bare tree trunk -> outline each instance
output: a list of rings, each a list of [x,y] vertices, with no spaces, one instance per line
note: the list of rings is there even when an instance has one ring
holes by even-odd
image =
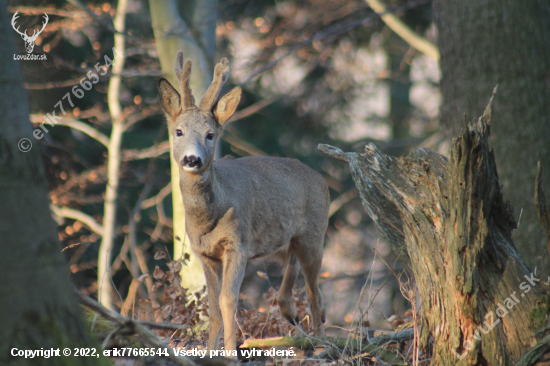
[[[192,1],[158,0],[150,0],[149,2],[156,44],[163,74],[173,85],[179,85],[175,78],[174,67],[176,52],[183,50],[185,59],[191,59],[193,63],[192,74],[190,82],[193,93],[197,96],[202,96],[211,82],[215,47],[215,36],[217,0]],[[204,285],[205,281],[201,265],[198,259],[191,252],[185,229],[185,214],[179,182],[179,168],[173,158],[172,149],[172,136],[169,136],[171,149],[170,155],[171,161],[171,171],[174,233],[174,256],[177,260],[187,254],[192,258],[187,266],[183,266],[181,274],[183,287],[192,288]],[[180,17],[178,8],[184,16]]]
[[[66,264],[62,258],[56,227],[50,212],[47,187],[39,146],[34,146],[27,152],[23,152],[35,140],[32,136],[29,120],[29,109],[23,87],[19,62],[12,59],[15,52],[6,1],[2,0],[0,4],[0,68],[2,72],[0,88],[0,200],[2,207],[0,211],[0,315],[0,364],[35,365],[103,365],[110,363],[104,357],[77,357],[68,358],[63,356],[47,358],[38,356],[34,358],[12,357],[13,349],[24,350],[57,349],[81,347],[99,349],[99,345],[91,335],[81,316],[68,275]]]
[[[495,132],[491,142],[495,150],[495,155],[503,191],[514,207],[514,215],[517,220],[523,208],[519,227],[514,237],[520,253],[531,267],[540,266],[542,254],[546,254],[545,237],[538,220],[533,202],[537,156],[540,152],[544,164],[550,163],[550,105],[548,98],[550,47],[550,2],[541,0],[524,1],[520,0],[436,0],[434,4],[434,15],[438,30],[438,44],[441,54],[442,79],[441,84],[443,99],[441,110],[441,122],[454,135],[462,128],[462,115],[477,116],[483,109],[492,89],[499,84],[499,95],[495,103]],[[544,179],[546,192],[550,187],[550,169],[546,169]]]
[[[100,245],[98,263],[98,300],[104,307],[113,310],[113,286],[111,280],[111,262],[116,226],[116,214],[121,158],[121,146],[124,129],[124,122],[119,97],[121,78],[120,74],[124,65],[124,58],[117,60],[113,57],[114,62],[112,71],[114,75],[110,79],[108,91],[108,104],[112,122],[112,128],[108,146],[107,175],[107,181],[104,206],[103,231],[102,241]],[[128,0],[119,0],[114,21],[115,29],[120,32],[125,32],[125,19]],[[114,45],[119,52],[124,53],[125,47],[125,38],[123,34],[118,33],[114,35],[115,40]]]
[[[391,33],[384,44],[384,48],[388,56],[388,67],[390,71],[390,77],[388,81],[390,92],[390,101],[389,122],[391,126],[391,137],[394,139],[406,139],[410,137],[410,121],[412,109],[412,105],[410,102],[410,91],[412,84],[410,77],[410,65],[403,60],[403,54],[406,54],[410,46],[398,36],[394,33]],[[401,155],[405,148],[401,147],[391,151],[392,155]]]
[[[365,153],[345,153],[322,144],[319,149],[332,156],[350,163],[355,183],[359,190],[365,207],[394,251],[402,256],[418,285],[422,308],[421,344],[426,347],[433,341],[432,365],[510,365],[532,345],[534,332],[530,327],[529,315],[536,302],[538,290],[537,279],[532,276],[512,241],[512,231],[516,226],[510,205],[503,200],[494,158],[488,143],[491,120],[491,104],[478,121],[469,122],[457,139],[453,139],[450,160],[427,149],[419,148],[405,158],[394,158],[384,155],[372,144],[365,146]]]

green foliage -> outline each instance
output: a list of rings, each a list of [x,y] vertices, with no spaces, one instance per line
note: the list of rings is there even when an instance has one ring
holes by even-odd
[[[529,315],[530,323],[532,330],[538,330],[546,326],[547,322],[548,315],[550,312],[550,294],[547,294],[539,299]]]

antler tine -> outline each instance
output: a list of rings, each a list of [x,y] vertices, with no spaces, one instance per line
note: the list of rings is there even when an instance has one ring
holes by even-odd
[[[175,64],[174,68],[180,87],[182,94],[182,106],[183,110],[195,106],[195,101],[190,88],[189,84],[191,69],[192,64],[190,60],[186,60],[185,63],[183,62],[184,58],[183,52],[179,51],[176,56]]]
[[[223,58],[220,63],[217,64],[214,71],[213,80],[207,91],[201,101],[199,108],[203,110],[211,110],[224,84],[227,80],[230,72],[229,63],[227,59]]]
[[[44,12],[45,22],[43,24],[42,28],[38,33],[38,34],[42,33],[48,23],[49,19],[48,15],[45,13]]]
[[[34,29],[33,34],[30,38],[36,40],[36,39],[43,31],[48,23],[49,18],[47,14],[44,14],[45,18],[45,24],[43,21],[43,24],[42,29],[38,31],[39,30],[35,30]]]
[[[17,28],[15,28],[16,26],[16,20],[17,20],[19,16],[18,12],[17,10],[15,14],[13,15],[11,24],[13,29],[19,34],[22,35],[26,35],[25,32],[23,32],[19,31],[20,26],[17,26]]]

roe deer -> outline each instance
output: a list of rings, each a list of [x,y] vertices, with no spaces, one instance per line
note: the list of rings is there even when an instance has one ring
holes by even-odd
[[[324,237],[328,222],[329,195],[328,186],[321,175],[297,160],[285,158],[265,157],[224,158],[214,161],[215,147],[227,122],[236,110],[242,91],[238,86],[217,101],[218,96],[229,74],[229,61],[224,58],[215,67],[213,80],[197,108],[189,85],[191,60],[184,61],[181,50],[176,57],[175,70],[179,83],[181,95],[166,79],[160,78],[158,85],[160,103],[167,116],[169,130],[173,137],[173,155],[179,167],[180,185],[185,210],[186,228],[193,252],[200,258],[206,279],[209,303],[209,349],[214,350],[218,348],[223,321],[225,351],[236,351],[236,325],[235,318],[241,284],[245,271],[247,260],[270,256],[286,261],[287,266],[277,299],[282,316],[293,324],[297,324],[297,312],[292,296],[292,287],[302,267],[316,335],[325,335],[322,327],[325,317],[321,295],[318,285],[318,277],[322,262]]]

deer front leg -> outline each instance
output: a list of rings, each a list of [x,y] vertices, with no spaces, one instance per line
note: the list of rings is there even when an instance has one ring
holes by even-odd
[[[222,315],[220,311],[219,301],[222,282],[222,262],[217,262],[207,258],[201,258],[201,262],[206,280],[209,304],[209,337],[208,346],[209,350],[217,350],[219,347],[219,339],[221,334],[222,322]]]
[[[235,319],[239,296],[240,287],[243,279],[247,260],[247,256],[244,250],[240,251],[241,248],[227,250],[224,254],[223,267],[223,283],[220,296],[220,306],[223,319],[224,329],[224,344],[226,352],[236,350],[236,321]]]

